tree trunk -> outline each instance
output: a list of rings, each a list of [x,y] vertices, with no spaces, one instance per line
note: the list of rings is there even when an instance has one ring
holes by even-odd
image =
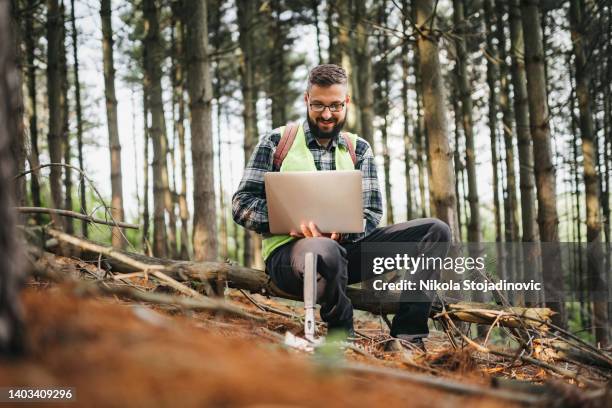
[[[27,7],[31,11],[25,14],[25,43],[27,63],[27,78],[28,96],[30,107],[29,130],[30,134],[31,152],[29,157],[30,169],[37,168],[40,164],[39,160],[38,137],[37,91],[36,73],[35,54],[37,37],[34,32],[34,15],[36,8],[36,0],[28,0]],[[40,171],[34,171],[31,175],[31,183],[30,188],[33,206],[41,207],[40,188]],[[38,213],[35,217],[38,224],[42,224],[42,217]]]
[[[270,71],[269,76],[275,80],[267,81],[266,91],[271,100],[272,128],[280,127],[287,123],[289,116],[289,106],[288,97],[290,80],[287,76],[287,54],[284,49],[287,39],[287,25],[282,21],[280,16],[283,11],[280,2],[271,2],[271,8],[270,15],[268,19],[268,34],[270,49],[267,51],[270,58],[266,65]]]
[[[333,64],[342,65],[342,51],[340,48],[338,40],[338,27],[334,23],[334,17],[337,13],[336,9],[337,5],[333,2],[328,1],[326,4],[326,23],[328,30],[328,63]]]
[[[181,0],[172,2],[172,7],[175,37],[172,47],[173,63],[173,71],[172,76],[174,99],[177,106],[178,116],[175,121],[175,126],[179,147],[179,162],[181,178],[181,185],[180,193],[178,194],[179,216],[181,220],[180,247],[179,258],[185,260],[190,259],[188,223],[189,223],[189,211],[187,203],[187,176],[185,136],[185,85],[184,70],[183,66],[185,62],[184,36],[185,30],[184,19],[185,15],[184,10],[184,2]]]
[[[454,176],[452,160],[452,153],[450,149],[447,132],[447,119],[445,92],[439,62],[437,38],[431,24],[433,5],[431,0],[416,0],[414,4],[416,11],[416,22],[422,33],[417,38],[417,43],[420,56],[420,69],[423,81],[423,96],[425,115],[425,120],[429,138],[429,158],[431,165],[432,173],[436,174],[436,179],[430,180],[433,199],[435,216],[450,225],[454,243],[459,239],[456,212],[456,198],[454,194]]]
[[[163,105],[161,79],[161,69],[163,53],[160,36],[158,17],[158,10],[154,0],[144,0],[143,4],[146,33],[143,44],[145,51],[145,83],[148,88],[147,92],[148,98],[147,106],[151,114],[150,134],[153,144],[153,180],[154,224],[153,253],[157,256],[166,257],[168,253],[168,243],[172,248],[175,241],[172,226],[174,220],[172,216],[174,212],[170,212],[170,227],[168,232],[166,231],[165,212],[168,207],[168,198],[172,209],[168,186],[168,172],[166,158],[168,149],[167,147],[166,128]]]
[[[64,3],[62,1],[60,8],[63,29],[62,36],[60,57],[61,71],[61,99],[62,121],[62,136],[63,158],[64,164],[71,166],[70,130],[69,125],[69,111],[68,90],[69,86],[68,77],[67,54],[66,44],[65,11]],[[72,169],[69,167],[65,167],[64,188],[64,203],[63,208],[72,212]],[[74,220],[69,217],[64,217],[64,228],[67,233],[72,234],[74,230]]]
[[[374,150],[374,131],[373,127],[374,119],[374,108],[372,78],[372,70],[371,55],[369,45],[369,27],[365,22],[368,18],[368,12],[366,2],[360,1],[354,2],[354,13],[352,17],[356,23],[353,41],[355,45],[355,64],[352,65],[358,69],[352,74],[356,76],[359,90],[359,104],[361,124],[361,129],[360,136],[367,140]]]
[[[206,2],[185,2],[186,32],[187,68],[187,85],[191,118],[190,122],[193,169],[194,181],[194,208],[193,237],[194,259],[200,261],[217,259],[218,252],[216,218],[212,124],[211,112],[212,90],[211,79],[209,71],[207,15]]]
[[[512,67],[511,71],[514,97],[513,102],[516,123],[519,166],[519,184],[520,188],[522,243],[531,243],[523,245],[523,249],[529,252],[523,254],[524,259],[536,259],[536,245],[538,232],[535,220],[536,208],[534,191],[533,154],[531,135],[529,125],[529,110],[527,98],[527,84],[524,60],[524,43],[519,0],[511,0],[509,7],[509,18],[511,38],[511,52]],[[528,281],[539,277],[539,264],[535,262],[528,262],[524,265],[532,265],[524,269],[524,279]],[[526,305],[531,306],[536,302],[527,300]]]
[[[348,108],[347,130],[357,134],[362,135],[360,102],[361,103],[359,82],[357,73],[353,69],[359,66],[356,57],[356,45],[353,32],[355,29],[355,21],[351,7],[351,2],[344,1],[335,4],[338,16],[338,31],[334,30],[337,36],[336,47],[338,49],[337,64],[342,66],[345,69],[348,76],[349,94],[352,98]]]
[[[547,100],[546,80],[543,61],[544,55],[540,17],[539,1],[529,1],[523,0],[521,4],[522,21],[524,36],[526,71],[529,91],[528,98],[530,117],[530,126],[533,144],[538,205],[538,222],[541,239],[547,246],[544,256],[543,271],[546,305],[558,313],[554,318],[555,323],[564,327],[566,322],[563,288],[563,267],[561,263],[560,255],[556,201],[555,169],[552,161],[550,128],[549,123],[550,118]]]
[[[463,165],[461,160],[460,149],[461,131],[462,127],[461,112],[460,99],[458,95],[458,87],[454,86],[451,91],[452,95],[451,99],[453,104],[454,118],[455,141],[454,145],[453,158],[456,178],[455,181],[455,192],[457,203],[457,220],[459,235],[461,237],[463,236],[461,202],[462,198],[459,187],[462,180],[465,176],[463,174]],[[458,80],[455,75],[455,84]]]
[[[426,198],[425,171],[426,172],[424,159],[425,155],[425,145],[426,131],[425,122],[422,110],[423,104],[423,87],[421,73],[421,66],[419,50],[417,42],[414,42],[414,67],[415,83],[416,101],[417,121],[415,127],[416,162],[419,174],[418,177],[420,203],[421,209],[421,217],[425,218],[428,214]],[[413,3],[411,11],[413,21],[416,21],[416,8]]]
[[[13,183],[14,172],[13,153],[11,149],[12,140],[20,137],[21,119],[20,107],[21,103],[20,98],[21,93],[20,74],[16,65],[16,49],[12,29],[10,1],[0,2],[0,38],[4,39],[0,43],[0,326],[2,330],[0,334],[0,355],[15,356],[21,353],[25,348],[24,329],[22,321],[23,317],[19,296],[19,289],[23,278],[21,264],[22,256],[20,256],[16,238],[15,216],[12,208],[15,202]]]
[[[321,36],[319,22],[319,10],[320,0],[311,0],[311,5],[313,13],[313,23],[315,27],[316,31],[316,42],[317,48],[318,64],[323,64],[322,52],[320,38]]]
[[[77,31],[76,26],[74,4],[74,0],[71,0],[71,23],[72,45],[74,64],[75,107],[76,111],[77,133],[77,143],[79,167],[81,171],[85,171],[83,159],[83,128],[82,111],[80,91],[79,70]],[[87,206],[85,188],[85,183],[82,179],[80,183],[80,203],[81,213],[87,214]],[[88,237],[88,223],[82,221],[81,226],[81,232],[84,237]]]
[[[453,7],[454,12],[453,17],[454,24],[458,32],[459,39],[456,41],[457,57],[457,74],[461,104],[462,121],[465,137],[466,155],[465,157],[468,182],[468,201],[470,205],[470,215],[468,225],[468,242],[472,243],[476,243],[480,242],[481,229],[480,225],[479,206],[479,197],[477,187],[477,182],[473,128],[471,88],[469,84],[468,69],[467,64],[468,56],[466,50],[467,35],[466,30],[467,28],[464,13],[464,2],[460,0],[453,0]],[[494,172],[494,188],[496,185],[496,166]],[[492,161],[495,167],[495,155],[492,155]],[[491,139],[494,140],[494,132]]]
[[[584,6],[577,0],[570,0],[570,16],[571,32],[574,54],[576,93],[578,101],[582,147],[585,193],[587,237],[587,259],[589,282],[589,288],[593,295],[593,318],[596,341],[604,347],[608,344],[607,313],[606,297],[597,295],[602,289],[607,287],[605,277],[601,230],[599,180],[595,165],[598,153],[596,147],[592,113],[590,103],[590,95],[589,91],[590,79],[587,63],[586,52],[588,48],[587,39],[584,33]]]
[[[49,127],[47,139],[48,145],[50,162],[58,164],[62,162],[62,143],[61,139],[62,131],[61,84],[60,57],[62,36],[62,20],[59,7],[57,0],[47,0],[47,88],[49,119]],[[60,166],[51,166],[49,179],[50,185],[52,202],[51,204],[53,208],[62,208],[62,188],[61,179],[62,171]],[[58,221],[55,225],[60,225],[58,217],[55,217]]]
[[[409,220],[413,219],[413,207],[411,171],[411,161],[412,143],[410,131],[410,114],[408,102],[409,82],[409,45],[406,40],[402,45],[402,102],[403,124],[404,155],[405,173],[406,197],[406,219]],[[409,28],[408,13],[408,0],[402,0],[402,29],[405,36]]]
[[[149,113],[148,104],[148,92],[150,87],[146,81],[143,84],[143,132],[144,146],[143,169],[143,226],[142,243],[143,251],[147,254],[152,254],[149,237],[149,178],[149,130],[148,117]],[[144,49],[142,53],[146,53]]]
[[[115,74],[113,52],[113,48],[114,42],[112,37],[111,10],[111,4],[110,0],[101,0],[101,7],[100,12],[102,24],[102,37],[106,107],[110,154],[111,188],[112,195],[111,204],[112,217],[117,221],[124,220],[123,198],[122,191],[121,147],[119,135],[117,116],[117,102],[115,94]],[[113,228],[112,233],[112,246],[122,248],[126,245],[121,234],[119,228]]]
[[[388,136],[389,97],[390,85],[388,59],[383,59],[378,62],[378,68],[381,72],[379,87],[380,91],[380,97],[378,101],[378,112],[383,119],[382,127],[380,128],[381,132],[382,152],[383,162],[386,211],[386,225],[394,225],[394,219],[392,197],[392,191],[390,177],[390,159]],[[387,26],[387,20],[386,1],[382,0],[379,5],[378,22],[380,26]],[[389,43],[388,38],[384,33],[378,36],[378,51],[382,53],[387,53],[389,49]]]
[[[257,117],[256,105],[257,99],[257,90],[255,84],[255,63],[254,58],[256,50],[254,43],[254,21],[256,10],[254,2],[245,0],[237,0],[238,10],[239,41],[242,52],[241,67],[241,73],[242,79],[241,84],[244,107],[243,112],[243,117],[245,133],[244,140],[244,157],[246,165],[258,140]],[[251,231],[245,231],[244,238],[243,265],[263,265],[261,257],[261,239],[259,235]]]

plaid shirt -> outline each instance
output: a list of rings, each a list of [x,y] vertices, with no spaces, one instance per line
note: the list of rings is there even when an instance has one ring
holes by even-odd
[[[233,195],[232,204],[233,221],[251,230],[269,237],[269,225],[264,183],[264,173],[271,171],[279,171],[273,168],[273,155],[281,138],[280,127],[263,136],[256,146],[250,158],[237,191]],[[364,217],[366,221],[365,233],[355,234],[343,234],[341,240],[345,242],[354,241],[366,235],[376,228],[382,217],[382,199],[372,150],[368,142],[361,138],[357,138],[355,149],[357,161],[356,168],[362,171],[362,182]],[[307,145],[313,156],[317,170],[335,170],[335,149],[339,144],[347,148],[344,138],[335,137],[326,147],[321,146],[309,130],[308,121],[303,122]]]

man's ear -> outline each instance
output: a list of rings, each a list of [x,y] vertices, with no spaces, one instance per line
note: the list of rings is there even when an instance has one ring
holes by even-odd
[[[307,105],[308,101],[308,93],[306,90],[304,93],[304,101]]]
[[[348,105],[350,104],[350,96],[351,95],[347,94],[345,100],[345,104]]]

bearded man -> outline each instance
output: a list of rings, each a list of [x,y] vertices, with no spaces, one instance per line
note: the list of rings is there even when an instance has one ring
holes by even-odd
[[[347,285],[372,278],[372,272],[364,274],[361,264],[362,246],[371,243],[416,243],[416,250],[430,255],[445,256],[450,238],[450,228],[443,222],[434,218],[419,219],[384,227],[377,228],[383,214],[382,200],[373,153],[368,142],[356,135],[341,131],[347,120],[347,112],[350,101],[347,84],[348,80],[345,70],[336,64],[318,65],[310,71],[304,98],[307,113],[305,122],[298,125],[296,134],[286,156],[279,162],[274,156],[285,133],[285,126],[271,131],[262,138],[252,153],[239,186],[232,199],[233,218],[237,224],[263,235],[263,254],[267,273],[275,284],[284,291],[299,296],[303,293],[303,277],[305,266],[305,254],[309,252],[316,254],[318,275],[317,300],[321,305],[320,314],[330,330],[342,330],[346,336],[353,336],[353,307],[346,293]],[[303,224],[300,232],[289,235],[270,235],[263,174],[270,171],[315,170],[320,171],[361,170],[362,178],[364,232],[360,234],[322,234],[314,222]],[[431,304],[431,297],[421,293],[402,301],[392,322],[391,335],[423,349],[423,338],[428,335],[427,321]]]

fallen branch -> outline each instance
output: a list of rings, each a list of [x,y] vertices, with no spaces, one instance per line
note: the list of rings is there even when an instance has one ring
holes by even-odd
[[[119,227],[124,228],[139,229],[139,225],[122,222],[114,222],[88,216],[87,215],[68,210],[56,209],[40,207],[15,207],[16,211],[20,213],[34,213],[55,214],[63,216],[68,217],[74,218],[93,223]]]
[[[115,272],[125,273],[158,270],[178,281],[215,282],[222,276],[230,287],[260,294],[294,300],[301,300],[301,297],[284,292],[275,285],[263,271],[227,263],[211,262],[196,262],[161,259],[114,249],[52,229],[47,229],[48,234],[60,241],[65,242],[82,250],[82,256],[95,260],[100,253],[110,258],[106,260]],[[542,320],[551,315],[550,309],[542,308],[534,309],[513,307],[511,311],[499,306],[476,303],[457,302],[446,305],[447,313],[453,313],[453,317],[460,321],[483,324],[492,324],[500,314],[507,315],[504,319],[499,318],[499,325],[509,327],[521,327],[520,316],[537,316]],[[400,301],[400,292],[373,293],[360,288],[348,287],[347,294],[355,308],[377,314],[395,314]],[[441,310],[441,305],[432,307],[431,317],[435,317]],[[537,327],[542,324],[531,324]],[[55,248],[47,248],[53,252]]]

